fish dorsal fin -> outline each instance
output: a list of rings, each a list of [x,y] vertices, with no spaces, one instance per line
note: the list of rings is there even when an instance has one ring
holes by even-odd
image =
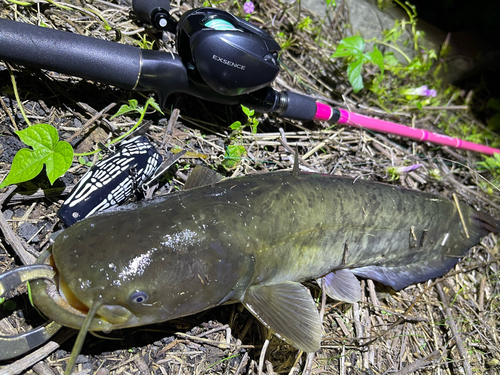
[[[184,186],[184,190],[190,189],[198,187],[205,186],[216,183],[222,180],[224,177],[220,174],[211,169],[198,165],[193,170],[187,180]]]
[[[347,269],[341,269],[332,272],[316,280],[321,287],[323,280],[324,282],[325,291],[330,298],[340,301],[351,303],[357,303],[361,298],[361,289],[359,281],[351,271]]]
[[[305,352],[316,352],[320,347],[322,331],[322,327],[316,306],[307,288],[296,282],[285,282],[280,284],[270,285],[254,285],[249,287],[242,302],[245,306],[254,316],[279,337],[292,345]]]
[[[292,176],[294,177],[298,177],[300,171],[299,164],[299,159],[298,148],[296,145],[295,149],[294,158],[294,163],[292,171]]]

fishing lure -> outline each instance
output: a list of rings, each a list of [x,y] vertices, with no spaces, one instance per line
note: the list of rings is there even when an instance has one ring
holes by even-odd
[[[162,157],[145,136],[138,136],[119,144],[115,153],[107,158],[100,161],[84,175],[74,188],[57,213],[59,217],[68,227],[77,222],[94,214],[121,205],[131,198],[138,189],[155,174],[162,162]]]

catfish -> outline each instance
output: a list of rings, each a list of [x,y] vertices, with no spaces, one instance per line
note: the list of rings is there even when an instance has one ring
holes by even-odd
[[[328,175],[281,171],[222,180],[196,167],[193,179],[188,180],[189,189],[142,204],[90,217],[70,227],[56,238],[49,261],[57,270],[59,290],[50,290],[50,284],[40,281],[33,287],[33,300],[44,314],[62,324],[80,330],[83,338],[86,331],[105,331],[156,323],[197,313],[222,304],[241,303],[261,322],[279,337],[302,351],[313,352],[320,348],[322,328],[317,308],[307,288],[300,283],[314,278],[332,299],[353,303],[361,298],[359,277],[372,279],[398,290],[446,274],[487,232],[500,232],[500,222],[463,204],[435,195],[384,184]]]

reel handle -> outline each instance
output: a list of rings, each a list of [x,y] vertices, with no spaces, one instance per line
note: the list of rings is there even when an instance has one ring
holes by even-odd
[[[170,9],[170,0],[132,0],[132,7],[134,12],[141,22],[152,25],[156,29],[169,31],[173,33],[176,31],[177,24],[171,17],[169,13]]]

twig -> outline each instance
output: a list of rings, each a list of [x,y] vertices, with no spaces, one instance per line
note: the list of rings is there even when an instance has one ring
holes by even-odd
[[[264,363],[266,353],[268,345],[269,345],[269,341],[267,338],[264,343],[260,354],[258,368],[258,375],[262,375],[263,373],[262,371]]]
[[[455,105],[451,106],[423,106],[419,108],[420,107],[414,106],[407,106],[404,108],[409,109],[418,109],[423,111],[434,110],[439,110],[437,111],[446,110],[464,110],[466,111],[470,108],[466,105]]]
[[[179,332],[175,333],[177,335],[188,338],[194,341],[197,341],[209,344],[214,345],[223,349],[230,348],[230,347],[237,348],[255,348],[255,346],[251,345],[247,345],[227,344],[227,343],[214,340],[206,339],[195,336],[194,336]]]
[[[466,234],[466,238],[469,238],[469,235],[467,227],[465,224],[462,213],[460,207],[457,197],[455,193],[453,193],[453,197],[459,214],[460,219],[464,228],[465,234]]]
[[[8,109],[3,99],[0,96],[0,103],[1,103],[3,108],[5,112],[8,116],[12,124],[12,125],[17,132],[19,130],[15,121],[12,115]]]
[[[59,348],[60,344],[54,341],[50,341],[42,347],[38,349],[34,352],[28,355],[23,357],[15,362],[0,369],[0,375],[15,375],[20,374],[32,366],[36,363],[42,360],[48,356],[52,352]]]
[[[43,361],[39,361],[39,362],[35,364],[31,369],[39,375],[56,375],[56,374],[53,369],[49,366]]]
[[[212,329],[201,333],[202,334],[197,335],[198,338],[203,337],[208,335],[222,330],[226,330],[230,326],[228,324],[218,327]]]
[[[279,139],[282,145],[287,151],[293,155],[295,155],[295,151],[288,145],[285,134],[282,128],[279,128],[280,132],[283,136]],[[318,170],[303,160],[303,158],[299,156],[298,158],[301,165],[305,166],[306,167],[312,171],[318,172]]]
[[[3,214],[0,210],[0,227],[7,241],[11,245],[14,250],[16,254],[20,259],[23,264],[27,265],[32,264],[36,262],[36,257],[29,253],[24,247],[20,239],[16,235],[13,230],[8,223]]]
[[[319,314],[320,322],[323,322],[324,315],[325,311],[326,299],[327,296],[325,286],[325,282],[324,278],[321,278],[321,287],[322,293],[321,306]],[[309,353],[307,356],[306,362],[303,373],[304,375],[308,375],[311,374],[312,367],[313,363],[316,353]]]
[[[6,192],[2,194],[0,194],[0,206],[2,206],[4,202],[12,193],[17,187],[16,185],[12,185],[10,186],[9,186]]]
[[[453,335],[459,353],[463,360],[463,364],[465,371],[466,375],[472,375],[472,370],[470,365],[467,359],[467,352],[463,344],[460,333],[453,318],[453,316],[444,292],[440,283],[437,283],[436,287],[444,308],[444,315]]]
[[[63,189],[61,188],[57,188],[39,189],[36,191],[29,191],[22,194],[20,193],[15,194],[12,196],[7,204],[9,205],[29,200],[33,200],[50,197],[52,196],[63,197],[67,195],[71,192],[75,185],[69,185]]]
[[[481,312],[484,311],[484,299],[485,289],[487,278],[486,276],[483,276],[480,283],[478,302],[479,311]]]
[[[311,374],[312,366],[314,359],[316,353],[312,352],[314,353],[308,353],[306,358],[306,362],[304,366],[304,368],[303,375],[309,375]]]
[[[425,357],[421,359],[419,359],[409,365],[405,367],[401,370],[397,372],[392,372],[389,374],[394,375],[402,375],[413,374],[414,372],[419,370],[426,366],[430,365],[435,361],[436,357],[440,357],[441,353],[437,350]]]
[[[171,142],[171,138],[173,133],[173,128],[178,119],[180,114],[180,110],[176,108],[172,111],[172,112],[167,125],[163,138],[163,144],[166,149]]]
[[[116,106],[116,103],[111,103],[103,109],[102,110],[98,112],[81,127],[78,132],[76,132],[67,139],[65,140],[69,142],[81,134],[96,121],[115,106]]]
[[[248,352],[245,352],[244,356],[243,357],[238,366],[234,375],[239,375],[243,367],[246,363],[248,360]]]

